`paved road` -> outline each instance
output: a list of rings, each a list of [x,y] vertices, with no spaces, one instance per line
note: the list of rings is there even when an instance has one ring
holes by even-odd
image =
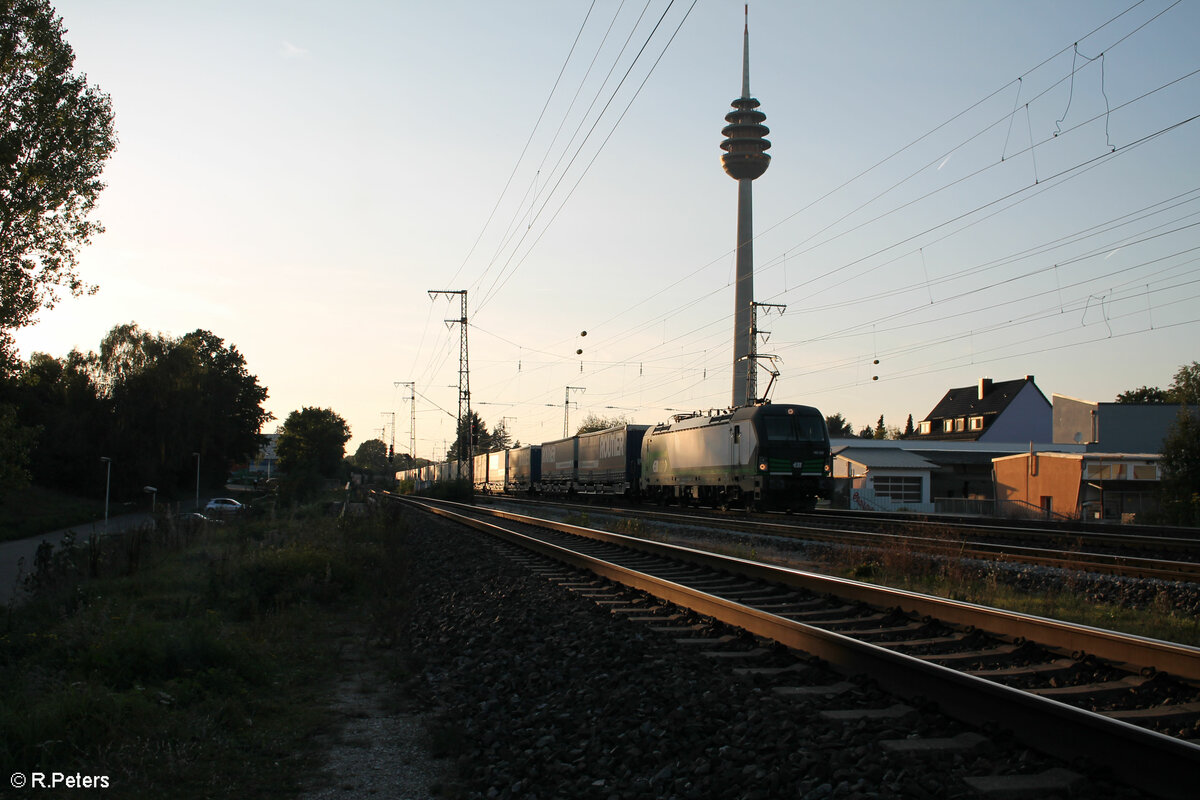
[[[73,532],[77,541],[83,541],[93,534],[104,535],[105,523],[100,521],[95,523],[88,523],[29,538],[0,543],[0,604],[9,604],[18,594],[18,578],[21,573],[28,574],[32,567],[37,549],[43,540],[57,547],[66,535]],[[150,522],[152,518],[150,514],[144,512],[111,517],[108,521],[108,532],[114,533],[141,526]]]

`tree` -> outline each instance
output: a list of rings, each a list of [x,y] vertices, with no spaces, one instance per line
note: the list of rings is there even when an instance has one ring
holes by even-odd
[[[502,418],[491,431],[491,451],[506,450],[512,447],[512,439]]]
[[[1186,525],[1200,525],[1200,414],[1193,410],[1183,407],[1164,441],[1162,459],[1163,476],[1161,494],[1163,512],[1169,521]]]
[[[1125,391],[1117,395],[1116,403],[1151,403],[1156,404],[1177,403],[1187,405],[1200,405],[1200,362],[1193,361],[1190,365],[1183,365],[1176,371],[1170,388],[1165,390],[1159,387],[1142,386],[1137,389]]]
[[[110,455],[107,450],[113,423],[111,402],[102,396],[92,376],[86,356],[73,350],[66,358],[58,359],[43,353],[34,353],[27,364],[23,364],[13,384],[11,396],[17,407],[21,423],[39,432],[30,449],[29,470],[34,483],[84,495],[94,494],[96,469],[100,457]]]
[[[874,430],[868,425],[862,428],[857,434],[858,438],[869,439],[874,438]]]
[[[881,414],[879,418],[876,426],[872,433],[873,438],[882,440],[888,438],[888,430],[884,419],[884,415]]]
[[[387,457],[387,446],[381,439],[371,439],[360,444],[355,453],[349,460],[352,466],[358,469],[373,473],[390,474],[405,467],[401,466],[398,459],[394,467]]]
[[[575,434],[579,435],[584,433],[605,430],[630,424],[628,418],[622,415],[609,418],[597,415],[593,412],[589,412],[580,425]]]
[[[906,424],[902,434],[905,437],[911,436],[915,433],[914,422],[912,414],[910,413],[907,418]]]
[[[75,53],[63,37],[62,19],[55,16],[48,0],[0,0],[0,360],[13,366],[12,332],[31,323],[38,310],[55,306],[63,289],[75,297],[96,289],[85,285],[76,271],[78,251],[103,229],[100,223],[88,218],[104,185],[99,176],[116,143],[110,97],[87,83],[85,75],[72,73]]]
[[[1125,404],[1165,404],[1170,402],[1170,394],[1167,390],[1157,387],[1142,386],[1137,389],[1125,391],[1117,395],[1114,402]]]
[[[467,418],[460,419],[456,428],[456,439],[447,452],[447,461],[458,461],[461,453],[464,459],[468,453],[476,454],[489,452],[492,441],[485,422],[476,411],[472,410]],[[470,429],[473,443],[469,449],[467,445],[468,430]],[[468,429],[468,418],[470,423]]]
[[[1187,405],[1200,405],[1200,362],[1193,361],[1190,365],[1182,365],[1175,374],[1171,388],[1171,401]]]
[[[143,331],[134,323],[114,327],[101,343],[100,352],[88,357],[97,385],[112,405],[110,456],[114,459],[114,485],[133,490],[150,480],[173,488],[193,479],[199,466],[203,484],[223,484],[232,464],[250,459],[258,450],[262,426],[272,417],[261,407],[268,393],[247,370],[244,358],[235,348],[208,331],[197,330],[178,339]]]
[[[306,473],[320,477],[332,477],[337,475],[344,453],[344,447],[351,435],[349,427],[344,419],[330,408],[305,407],[298,411],[291,412],[280,429],[276,447],[280,469],[288,473]]]
[[[20,425],[17,419],[17,408],[12,405],[0,403],[0,498],[7,489],[21,488],[27,484],[29,479],[28,464],[30,451],[38,429]]]
[[[233,463],[246,461],[258,451],[262,426],[272,417],[262,407],[268,393],[249,372],[242,354],[209,331],[198,330],[179,338],[148,332],[131,323],[115,326],[100,343],[99,352],[72,352],[62,359],[35,352],[10,381],[0,381],[0,402],[15,406],[20,428],[37,432],[25,462],[35,483],[93,496],[104,491],[104,479],[97,482],[99,458],[112,459],[112,497],[141,495],[141,486],[158,486],[160,499],[169,499],[175,491],[195,486],[198,466],[205,485],[223,484]]]
[[[199,427],[195,435],[202,450],[222,456],[212,466],[226,470],[232,462],[245,461],[257,454],[261,441],[260,434],[264,425],[274,417],[262,407],[269,393],[248,370],[245,359],[234,344],[225,345],[223,340],[207,330],[198,329],[185,335],[176,343],[175,348],[183,351],[195,376],[194,390],[188,394]]]
[[[844,418],[840,412],[831,416],[827,416],[825,419],[830,438],[853,438],[855,435],[849,421]]]

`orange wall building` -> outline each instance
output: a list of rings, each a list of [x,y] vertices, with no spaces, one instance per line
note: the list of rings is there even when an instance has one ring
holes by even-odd
[[[1076,519],[1101,519],[1132,520],[1136,515],[1156,508],[1155,493],[1159,484],[1159,454],[1119,454],[1032,452],[993,459],[993,471],[997,500],[1039,509],[1047,515]]]

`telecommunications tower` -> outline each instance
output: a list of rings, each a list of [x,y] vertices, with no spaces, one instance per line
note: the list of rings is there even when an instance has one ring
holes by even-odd
[[[770,131],[763,123],[767,116],[757,109],[760,102],[749,94],[749,70],[748,5],[744,32],[742,88],[741,96],[732,102],[733,111],[725,115],[728,124],[721,132],[727,138],[721,143],[723,168],[728,175],[738,181],[738,206],[732,402],[733,407],[756,403],[757,398],[755,349],[753,339],[753,250],[752,181],[761,176],[769,166],[771,157],[765,151],[772,145],[765,137]]]

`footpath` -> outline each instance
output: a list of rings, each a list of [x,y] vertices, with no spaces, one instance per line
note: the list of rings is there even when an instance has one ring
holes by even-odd
[[[56,548],[68,534],[74,534],[76,542],[84,541],[92,535],[105,535],[105,521],[97,521],[78,525],[23,539],[0,543],[0,606],[12,603],[20,595],[19,578],[32,570],[38,547],[45,541]],[[110,517],[107,523],[107,533],[115,533],[139,527],[153,521],[150,513],[142,512]]]

